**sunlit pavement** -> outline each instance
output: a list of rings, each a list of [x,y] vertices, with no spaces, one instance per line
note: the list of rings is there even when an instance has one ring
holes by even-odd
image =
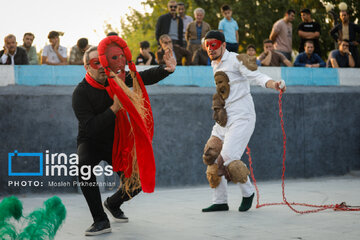
[[[349,212],[326,210],[318,213],[304,214],[298,214],[294,212],[287,206],[267,206],[256,209],[256,199],[254,199],[253,207],[247,212],[237,212],[242,197],[238,186],[231,184],[228,193],[230,210],[225,212],[202,213],[201,209],[211,204],[212,190],[207,186],[176,188],[160,188],[150,195],[142,193],[123,205],[122,209],[131,221],[127,223],[116,223],[109,217],[113,232],[95,237],[85,237],[84,232],[92,223],[92,218],[82,194],[58,194],[67,208],[67,217],[63,225],[58,232],[55,239],[73,240],[84,239],[164,239],[168,240],[185,239],[273,239],[311,239],[318,240],[325,239],[342,240],[359,239],[360,233],[360,212]],[[285,193],[288,201],[321,205],[345,202],[349,205],[360,206],[360,175],[356,172],[347,176],[309,179],[286,180],[285,185]],[[258,182],[260,193],[260,203],[281,202],[282,196],[281,181],[269,181],[267,182]],[[52,196],[44,194],[30,194],[26,195],[18,195],[24,206],[24,215],[41,206],[42,202]],[[112,193],[102,193],[103,199]],[[294,207],[299,210],[306,210],[310,208]]]

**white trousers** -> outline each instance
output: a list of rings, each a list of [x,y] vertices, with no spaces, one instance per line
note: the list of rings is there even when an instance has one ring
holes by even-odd
[[[244,152],[254,130],[255,124],[255,115],[251,115],[250,117],[246,118],[242,118],[237,120],[230,124],[225,127],[222,127],[216,123],[214,127],[211,134],[219,138],[223,141],[223,145],[222,149],[220,153],[224,160],[224,165],[226,166],[230,163],[235,160],[240,160]],[[213,200],[213,204],[220,204],[227,203],[227,181],[223,175],[219,186],[214,189]],[[239,183],[238,184],[241,190],[243,197],[250,197],[254,192],[254,188],[248,176],[247,182],[243,184]]]
[[[214,190],[212,202],[214,204],[223,204],[228,202],[227,199],[227,181],[224,176],[223,177],[222,175],[220,184]],[[254,188],[249,178],[249,176],[247,182],[243,184],[239,183],[236,184],[239,185],[239,186],[241,190],[243,198],[244,197],[250,197],[254,192]]]

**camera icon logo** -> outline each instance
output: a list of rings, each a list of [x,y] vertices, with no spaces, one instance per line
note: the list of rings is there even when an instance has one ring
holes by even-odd
[[[11,176],[43,176],[43,153],[20,153],[16,150],[12,153],[8,153],[8,175]],[[31,169],[26,172],[20,170],[25,168],[26,169]]]

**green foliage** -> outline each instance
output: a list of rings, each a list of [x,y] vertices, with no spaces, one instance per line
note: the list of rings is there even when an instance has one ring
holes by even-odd
[[[20,240],[45,239],[54,239],[56,233],[58,229],[61,225],[66,216],[66,210],[60,199],[55,196],[44,202],[45,208],[41,208],[33,212],[28,216],[29,222],[28,226],[24,230],[19,236]]]
[[[27,217],[26,217],[29,222],[26,228],[19,234],[16,230],[15,226],[10,222],[10,218],[14,217],[17,221],[21,218],[23,209],[22,204],[16,197],[12,196],[4,199],[0,204],[0,235],[1,239],[6,239],[13,240],[17,239],[22,240],[27,240],[54,239],[56,233],[59,228],[64,220],[66,216],[66,210],[60,199],[56,196],[53,197],[44,202],[45,208],[41,208],[34,211]]]
[[[6,221],[8,219],[12,217],[14,217],[17,221],[22,215],[22,208],[23,210],[22,204],[15,196],[11,196],[11,197],[4,198],[0,204],[0,222]]]
[[[145,0],[142,4],[151,8],[153,12],[143,14],[136,10],[132,9],[131,13],[125,16],[121,21],[121,28],[122,32],[121,36],[127,43],[133,55],[134,60],[139,53],[140,42],[145,40],[149,41],[151,48],[151,52],[157,52],[158,45],[155,36],[155,31],[157,20],[160,16],[168,12],[167,7],[168,0]],[[193,7],[193,1],[184,1],[187,8],[187,15],[194,15],[190,14],[194,8]]]
[[[244,50],[248,44],[254,44],[257,48],[258,53],[262,52],[262,41],[269,37],[273,24],[279,19],[283,17],[285,12],[289,9],[294,9],[296,12],[296,17],[293,23],[293,49],[297,51],[300,41],[297,32],[297,27],[301,23],[300,10],[304,8],[308,8],[313,12],[312,16],[321,26],[321,32],[320,43],[323,56],[334,48],[334,42],[329,33],[333,26],[333,22],[330,16],[326,11],[323,3],[331,3],[335,5],[334,13],[339,13],[337,6],[341,1],[347,3],[351,16],[350,20],[356,22],[360,20],[360,1],[358,0],[292,0],[237,0],[233,1],[223,0],[188,0],[183,2],[186,4],[187,15],[193,16],[193,10],[198,7],[203,8],[206,12],[204,20],[209,23],[212,29],[217,29],[219,21],[223,18],[221,14],[220,7],[224,4],[230,4],[233,12],[233,18],[238,22],[239,28],[239,39],[240,51]],[[153,12],[142,14],[135,10],[129,15],[128,15],[121,21],[122,36],[127,42],[134,56],[138,55],[139,42],[146,40],[149,41],[152,47],[152,51],[156,51],[157,45],[155,38],[155,28],[157,20],[161,15],[167,13],[167,4],[168,0],[145,0],[142,4],[151,8]]]
[[[22,215],[22,208],[23,210],[22,204],[16,197],[12,196],[11,197],[5,198],[3,200],[0,204],[0,233],[1,239],[16,239],[17,235],[17,232],[15,228],[12,224],[8,222],[9,219],[13,217],[17,220],[19,220]]]

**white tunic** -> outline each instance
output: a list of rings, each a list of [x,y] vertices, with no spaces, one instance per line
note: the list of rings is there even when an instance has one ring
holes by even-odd
[[[227,112],[228,118],[227,126],[231,125],[235,121],[240,118],[245,117],[251,115],[255,115],[255,111],[252,97],[250,93],[250,81],[255,85],[259,85],[266,88],[265,83],[272,79],[268,76],[257,71],[251,71],[244,66],[236,57],[238,54],[225,50],[220,62],[219,63],[212,61],[213,72],[222,71],[226,73],[229,77],[230,91],[229,97],[225,101],[225,108]]]

